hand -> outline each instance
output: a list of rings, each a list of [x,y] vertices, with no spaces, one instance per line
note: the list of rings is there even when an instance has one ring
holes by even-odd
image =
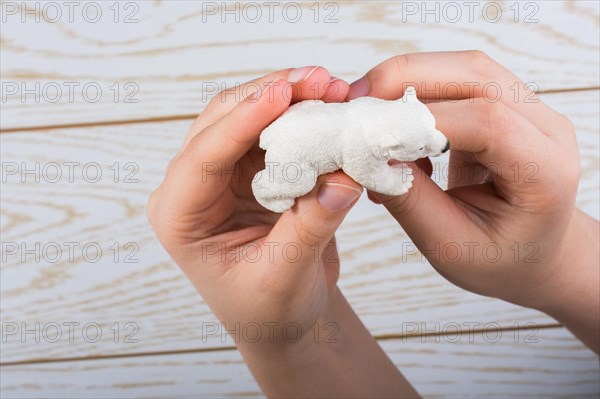
[[[348,99],[366,95],[387,99],[400,98],[408,84],[416,87],[420,99],[426,101],[437,122],[437,128],[447,136],[451,144],[448,190],[443,191],[430,178],[431,164],[423,159],[413,166],[415,177],[412,190],[402,197],[387,197],[370,193],[371,198],[383,204],[404,228],[415,244],[437,270],[451,282],[470,291],[542,310],[556,317],[598,353],[599,341],[598,223],[574,209],[579,177],[579,157],[574,128],[568,119],[548,107],[514,75],[479,51],[461,52],[411,54],[392,58],[375,67],[351,86]]]
[[[290,70],[278,72],[217,95],[193,124],[183,149],[170,164],[164,181],[152,196],[148,208],[149,218],[161,242],[201,294],[220,320],[229,323],[297,322],[306,328],[315,323],[327,307],[328,297],[338,280],[339,263],[332,235],[353,203],[359,197],[362,188],[346,177],[343,181],[347,188],[321,184],[321,201],[339,200],[333,213],[319,204],[317,190],[298,200],[294,210],[280,216],[265,209],[256,202],[251,190],[251,181],[255,172],[264,168],[264,152],[256,145],[260,132],[290,106],[290,102],[323,97],[332,91],[329,73],[323,68],[305,68],[302,72],[310,75],[303,82],[295,84],[295,96],[287,80]],[[328,101],[344,99],[348,89],[347,83],[335,79],[336,95]],[[259,88],[242,100],[241,95],[248,90]]]
[[[193,124],[182,149],[169,166],[164,181],[153,194],[148,205],[148,217],[159,239],[227,329],[237,330],[238,347],[258,382],[268,395],[311,396],[373,394],[416,395],[361,323],[336,287],[339,274],[339,259],[335,245],[334,233],[351,207],[361,195],[362,187],[341,172],[320,177],[314,190],[297,200],[293,208],[281,215],[270,212],[257,203],[251,190],[252,175],[264,168],[264,153],[257,144],[261,131],[287,109],[290,103],[308,99],[340,102],[347,96],[348,84],[331,76],[323,67],[277,72],[217,95]],[[339,329],[338,343],[330,345],[315,341],[311,328],[324,329]],[[250,337],[239,333],[251,325],[261,329]],[[249,89],[257,90],[243,99],[238,98]],[[364,358],[372,360],[373,365],[366,366]]]

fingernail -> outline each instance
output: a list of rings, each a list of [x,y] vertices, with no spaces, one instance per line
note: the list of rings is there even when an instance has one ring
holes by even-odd
[[[366,77],[363,77],[354,82],[350,86],[349,92],[346,100],[351,100],[359,97],[366,96],[369,92],[369,83]]]
[[[344,210],[362,194],[362,190],[351,186],[337,183],[326,183],[328,182],[322,184],[318,191],[317,198],[318,201],[323,207],[332,212],[338,212]]]
[[[288,81],[292,83],[299,83],[304,81],[308,79],[313,72],[319,68],[319,66],[311,66],[307,67],[297,68],[291,70],[288,75]]]

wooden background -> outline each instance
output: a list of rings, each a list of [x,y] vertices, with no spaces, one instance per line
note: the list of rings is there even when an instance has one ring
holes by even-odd
[[[301,2],[302,16],[296,24],[284,20],[283,3],[274,8],[272,23],[265,8],[259,21],[238,6],[239,23],[233,14],[210,13],[197,1],[140,1],[119,3],[117,23],[112,2],[99,2],[103,15],[97,23],[87,22],[77,7],[71,23],[62,5],[63,17],[56,23],[51,9],[21,19],[21,9],[12,12],[12,2],[3,2],[0,61],[2,86],[1,149],[3,171],[1,197],[2,258],[1,271],[1,397],[247,397],[262,396],[230,339],[203,334],[203,328],[217,321],[156,240],[145,219],[145,203],[150,192],[160,182],[168,160],[175,154],[192,119],[203,108],[213,85],[229,86],[282,67],[321,64],[335,75],[351,81],[382,60],[396,54],[419,51],[481,49],[543,92],[542,99],[571,118],[577,129],[583,167],[577,205],[594,217],[599,218],[600,11],[597,1],[479,2],[471,23],[467,8],[461,7],[463,17],[456,23],[421,14],[409,15],[406,2]],[[442,279],[419,255],[405,255],[409,239],[385,211],[362,198],[337,233],[343,262],[339,286],[383,347],[422,395],[446,397],[598,397],[600,390],[598,358],[555,321],[541,313],[462,291]],[[30,248],[58,245],[64,249],[67,242],[79,243],[72,260],[51,250],[41,257],[9,255],[5,247],[12,243]],[[95,184],[82,178],[83,165],[98,164],[103,175]],[[103,256],[95,263],[81,253],[81,246],[100,246]],[[96,343],[82,335],[86,323],[100,326],[102,335]],[[7,174],[16,165],[19,169],[40,167],[39,183],[33,175]],[[102,88],[97,103],[80,91],[84,85]],[[54,162],[62,166],[63,178],[53,184],[53,170],[45,167]],[[40,98],[19,91],[40,84]],[[70,182],[64,162],[74,162],[74,180]],[[54,343],[53,322],[62,327],[63,336]],[[455,16],[441,1],[439,11],[449,19]],[[499,22],[491,23],[496,5],[503,9]],[[71,340],[65,323],[78,323]],[[38,322],[41,339],[21,328],[35,329]],[[77,83],[72,99],[68,97],[67,85]],[[58,85],[63,91],[56,101],[52,89]],[[463,335],[455,335],[455,325],[463,328]],[[471,335],[466,333],[469,324],[477,330]],[[126,15],[138,22],[125,23]],[[120,249],[115,260],[115,242]]]

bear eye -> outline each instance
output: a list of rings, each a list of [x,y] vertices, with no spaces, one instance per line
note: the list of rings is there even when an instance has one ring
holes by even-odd
[[[422,151],[424,148],[425,147],[422,147],[418,150]]]

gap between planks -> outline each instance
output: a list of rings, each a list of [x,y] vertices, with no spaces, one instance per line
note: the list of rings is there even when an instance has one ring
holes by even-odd
[[[183,114],[179,115],[170,115],[158,117],[126,120],[104,121],[89,122],[83,123],[61,124],[34,126],[29,126],[13,128],[0,129],[0,134],[48,130],[77,128],[133,124],[160,122],[167,122],[183,120],[191,120],[196,118],[199,114]],[[591,91],[600,90],[600,86],[595,87],[570,88],[562,89],[557,89],[541,90],[534,92],[537,94],[544,94],[567,93],[586,91]]]
[[[193,348],[177,350],[157,351],[153,351],[133,353],[126,353],[107,355],[76,357],[46,358],[32,359],[0,363],[0,367],[17,366],[37,364],[57,363],[77,361],[102,360],[124,358],[132,358],[152,356],[162,356],[212,352],[238,350],[235,346],[222,346],[224,347],[201,348]],[[556,323],[551,323],[547,324],[540,324],[532,326],[514,328],[510,327],[505,327],[494,329],[475,329],[469,331],[474,334],[493,332],[522,331],[546,329],[563,328],[562,324]],[[401,334],[387,334],[374,336],[376,340],[381,341],[400,339],[414,339],[418,338],[444,336],[445,334],[441,332],[429,332],[431,333],[405,335]]]

